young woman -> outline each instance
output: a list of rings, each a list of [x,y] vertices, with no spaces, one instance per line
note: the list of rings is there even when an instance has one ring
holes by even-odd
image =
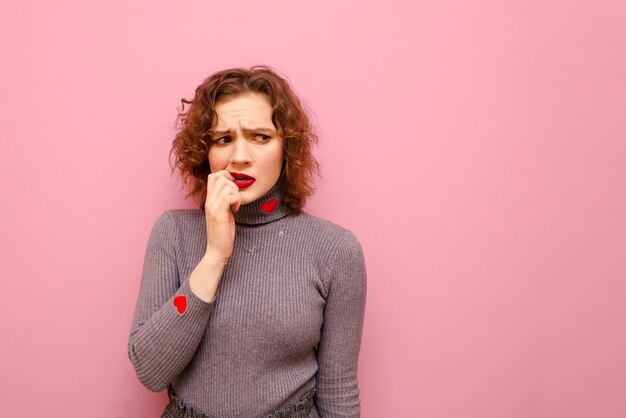
[[[267,66],[256,66],[249,69],[238,68],[221,71],[207,78],[197,89],[193,100],[182,100],[181,127],[172,144],[175,164],[201,208],[192,210],[167,210],[155,222],[147,247],[140,290],[129,338],[128,354],[142,384],[155,392],[167,388],[170,401],[162,417],[250,418],[255,417],[359,417],[360,409],[357,369],[366,297],[366,272],[362,249],[356,237],[348,230],[302,211],[305,200],[312,192],[312,176],[318,168],[310,147],[317,140],[308,117],[287,81]]]

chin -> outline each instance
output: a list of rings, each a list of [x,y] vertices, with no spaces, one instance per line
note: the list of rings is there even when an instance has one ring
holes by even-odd
[[[240,191],[240,194],[242,199],[241,204],[247,204],[252,202],[257,199],[254,196],[254,194],[251,194],[247,191]]]
[[[266,185],[256,183],[243,190],[239,190],[242,198],[242,204],[246,204],[251,203],[259,199],[270,191],[272,187],[266,187]]]

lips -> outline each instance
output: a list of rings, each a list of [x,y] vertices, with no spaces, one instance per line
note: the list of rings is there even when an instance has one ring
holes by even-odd
[[[234,182],[240,189],[248,187],[253,184],[256,180],[254,177],[241,173],[234,172],[230,172],[231,175],[235,178]]]

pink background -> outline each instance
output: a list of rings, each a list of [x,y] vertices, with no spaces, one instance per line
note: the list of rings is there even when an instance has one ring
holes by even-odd
[[[152,394],[139,383],[127,355],[127,342],[149,232],[158,215],[166,209],[193,206],[170,173],[167,161],[179,99],[191,97],[196,86],[212,72],[229,67],[266,63],[286,75],[312,112],[322,140],[317,150],[324,176],[306,210],[353,230],[364,247],[368,270],[368,301],[359,369],[363,417],[565,418],[626,416],[626,24],[626,4],[622,1],[295,1],[71,1],[3,2],[0,7],[1,81],[1,276],[0,390],[2,417],[157,417],[166,403],[166,393]]]

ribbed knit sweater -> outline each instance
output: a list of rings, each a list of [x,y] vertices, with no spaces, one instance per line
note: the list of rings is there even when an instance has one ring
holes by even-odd
[[[214,299],[205,303],[190,290],[189,277],[206,250],[206,222],[203,210],[185,209],[165,211],[155,222],[148,241],[138,301],[129,336],[128,355],[142,384],[152,391],[161,391],[170,386],[185,403],[216,418],[243,418],[260,417],[299,401],[301,396],[312,388],[316,388],[315,407],[310,417],[360,417],[360,404],[357,369],[366,297],[366,272],[362,248],[352,232],[335,224],[303,212],[292,213],[281,201],[282,189],[278,182],[265,196],[241,207],[235,214],[236,236],[233,252],[225,268]]]

